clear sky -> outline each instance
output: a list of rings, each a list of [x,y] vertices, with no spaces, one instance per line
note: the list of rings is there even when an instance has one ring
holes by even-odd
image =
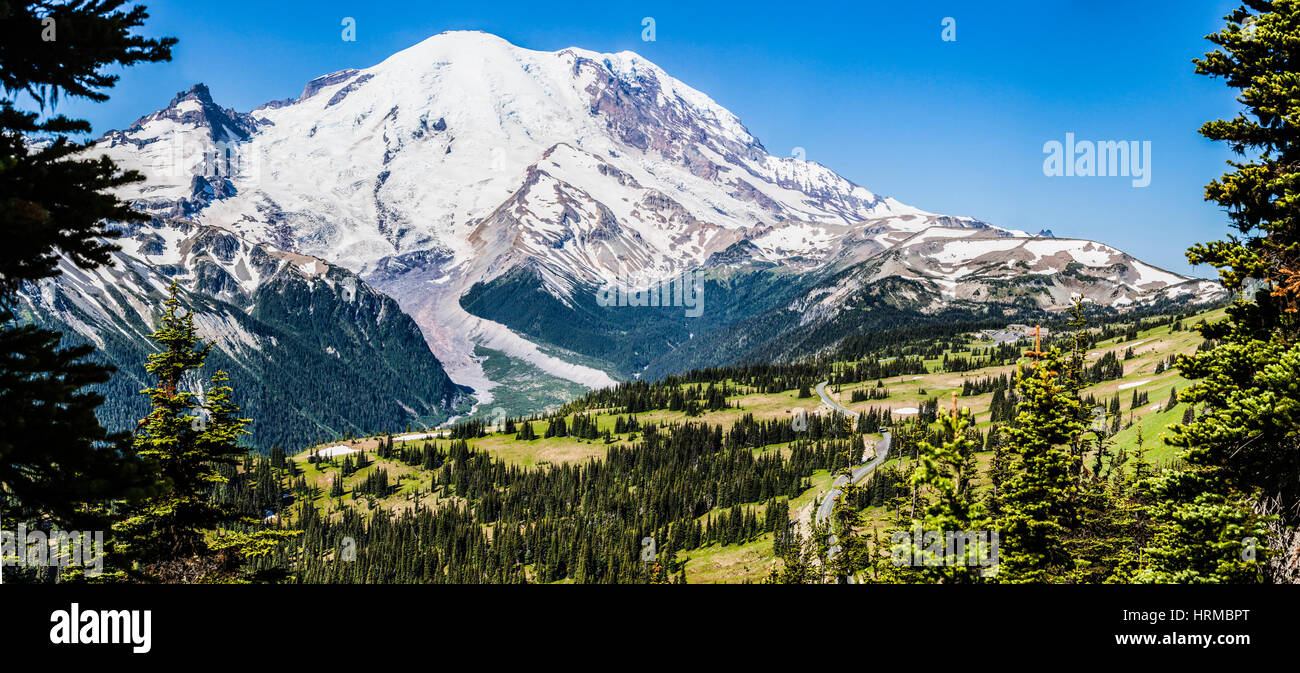
[[[62,102],[57,111],[89,119],[97,132],[121,127],[166,104],[174,93],[200,81],[209,85],[218,104],[244,111],[270,100],[297,96],[312,77],[346,67],[367,67],[442,30],[480,28],[526,48],[551,50],[574,46],[600,51],[633,50],[732,110],[773,154],[789,155],[795,149],[875,192],[935,212],[976,217],[1001,226],[1104,241],[1169,270],[1193,272],[1182,254],[1190,242],[1220,238],[1227,230],[1222,212],[1202,200],[1204,184],[1224,171],[1229,152],[1196,133],[1203,121],[1236,113],[1234,94],[1219,81],[1195,75],[1191,61],[1211,46],[1203,37],[1221,28],[1222,16],[1238,3],[1219,0],[880,1],[780,3],[650,2],[312,2],[145,0],[152,14],[146,33],[180,38],[173,62],[126,69],[109,103]],[[1150,141],[1151,185],[1135,189],[1126,177],[1047,177],[1043,172],[1044,142],[1063,139],[1068,131],[1081,140]],[[356,19],[356,42],[341,40],[343,17]],[[644,17],[654,17],[655,41],[642,41]],[[942,40],[945,16],[955,20],[956,41]]]

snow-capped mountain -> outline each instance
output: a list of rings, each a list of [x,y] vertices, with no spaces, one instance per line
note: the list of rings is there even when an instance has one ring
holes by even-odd
[[[347,268],[390,296],[413,318],[452,378],[489,400],[494,382],[484,371],[478,348],[495,350],[551,375],[595,387],[640,370],[654,357],[633,347],[616,361],[605,357],[626,331],[612,328],[598,355],[584,345],[603,339],[596,332],[577,342],[549,334],[541,321],[591,316],[592,288],[617,278],[662,279],[689,269],[769,269],[786,279],[763,300],[809,307],[809,314],[784,318],[803,325],[866,285],[888,278],[907,282],[931,302],[1018,303],[1017,276],[1047,282],[1048,292],[1033,291],[1032,307],[1056,310],[1076,291],[1118,308],[1166,297],[1209,298],[1213,288],[1145,265],[1103,245],[1003,229],[977,220],[930,213],[870,192],[814,162],[771,155],[731,112],[634,53],[601,54],[577,48],[548,52],[527,50],[485,33],[451,32],[432,37],[372,67],[335,72],[310,81],[298,97],[269,103],[245,114],[219,107],[202,84],[176,96],[168,107],[103,138],[96,148],[150,179],[123,192],[146,210],[224,231],[260,246],[311,256]],[[713,299],[714,330],[777,306],[724,295]],[[675,330],[656,358],[687,340],[708,338],[704,324]],[[498,291],[514,287],[533,299],[525,306]],[[247,279],[232,271],[238,283],[258,284],[250,268]]]
[[[984,303],[1007,297],[1020,302],[1030,299],[1037,308],[1050,310],[1069,305],[1075,296],[1102,306],[1123,307],[1181,297],[1199,302],[1212,301],[1222,294],[1220,285],[1208,281],[1188,278],[1148,265],[1110,246],[1092,241],[1039,236],[1002,236],[979,230],[933,227],[921,231],[877,256],[868,267],[869,273],[856,276],[864,284],[872,284],[891,277],[916,281],[919,286],[932,291],[943,306]]]

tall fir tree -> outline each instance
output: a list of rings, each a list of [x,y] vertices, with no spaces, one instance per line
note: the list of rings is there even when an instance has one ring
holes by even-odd
[[[1206,186],[1205,197],[1223,207],[1237,232],[1223,240],[1195,245],[1187,252],[1190,262],[1217,267],[1224,287],[1235,294],[1225,319],[1203,324],[1198,330],[1213,346],[1179,358],[1176,366],[1194,383],[1179,393],[1179,399],[1200,411],[1171,429],[1168,441],[1180,450],[1186,468],[1162,472],[1149,484],[1159,528],[1140,579],[1155,582],[1251,582],[1261,579],[1300,583],[1300,556],[1291,553],[1272,555],[1270,549],[1291,549],[1298,544],[1296,529],[1300,521],[1300,392],[1294,382],[1300,379],[1300,191],[1300,98],[1294,86],[1300,67],[1290,56],[1300,35],[1300,0],[1249,0],[1226,16],[1227,27],[1207,38],[1218,47],[1195,62],[1197,73],[1221,79],[1238,91],[1244,111],[1233,118],[1210,121],[1199,130],[1207,139],[1225,142],[1240,159],[1229,162],[1232,170]],[[1270,516],[1275,524],[1271,533],[1266,528]]]
[[[160,352],[149,355],[144,369],[156,379],[156,385],[141,392],[150,398],[151,411],[134,433],[134,449],[159,477],[159,492],[134,505],[116,528],[116,551],[134,563],[144,577],[166,581],[228,581],[238,577],[238,563],[245,558],[270,553],[277,540],[289,535],[281,531],[248,532],[239,528],[255,522],[231,505],[214,501],[212,491],[229,480],[222,473],[222,466],[236,466],[248,450],[238,445],[250,419],[240,418],[225,371],[214,373],[202,395],[186,389],[199,384],[197,375],[212,347],[199,341],[193,315],[181,306],[179,285],[173,283],[156,331],[150,336],[160,347]]]
[[[831,560],[831,566],[837,581],[855,577],[864,564],[867,541],[858,529],[861,524],[861,515],[854,503],[858,491],[861,487],[847,480],[841,487],[841,494],[833,505],[831,516],[836,548]],[[851,478],[853,469],[851,464],[841,472]]]
[[[1069,531],[1079,520],[1079,507],[1076,478],[1080,458],[1072,448],[1083,428],[1081,402],[1073,391],[1069,377],[1060,375],[1067,368],[1059,350],[1053,346],[1032,369],[1018,373],[1020,404],[1015,426],[1008,430],[1008,447],[1016,457],[1012,475],[1006,482],[999,503],[1002,510],[999,581],[1013,583],[1058,581],[1074,564],[1064,543]]]
[[[920,558],[923,562],[913,570],[926,581],[944,583],[982,583],[993,552],[992,539],[978,536],[991,534],[991,521],[986,515],[984,505],[973,498],[969,488],[962,487],[969,482],[973,466],[970,460],[976,445],[967,432],[972,423],[969,409],[941,416],[942,435],[948,440],[936,443],[924,440],[919,444],[917,466],[912,475],[913,486],[923,491],[927,504],[922,517],[913,529],[938,536],[944,546],[943,554],[936,556],[927,551],[924,539],[911,539],[912,559]],[[948,545],[949,538],[958,544]]]
[[[108,263],[115,248],[108,240],[115,236],[108,223],[145,219],[109,191],[142,178],[137,173],[119,170],[107,157],[91,158],[80,155],[90,144],[71,140],[69,135],[90,133],[89,123],[61,116],[41,116],[64,95],[103,102],[119,76],[109,73],[113,67],[168,60],[174,39],[151,40],[135,34],[148,15],[141,5],[122,10],[123,1],[63,2],[11,0],[0,4],[0,29],[5,35],[0,55],[0,227],[7,237],[0,249],[0,518],[44,516],[64,525],[86,525],[89,518],[101,523],[106,501],[139,494],[146,481],[119,437],[109,437],[93,413],[103,399],[85,387],[107,381],[112,369],[93,363],[91,346],[64,348],[60,334],[31,325],[18,302],[18,293],[26,284],[58,276],[61,257],[84,270]],[[41,113],[18,109],[17,97],[26,94],[39,105]]]

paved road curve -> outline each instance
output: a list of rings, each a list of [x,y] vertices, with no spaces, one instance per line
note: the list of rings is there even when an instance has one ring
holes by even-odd
[[[882,439],[876,442],[875,457],[853,469],[851,476],[841,475],[836,477],[816,513],[816,522],[823,522],[830,516],[834,503],[842,493],[841,487],[848,482],[857,483],[867,476],[886,459],[892,440],[890,432],[884,430]],[[852,418],[856,418],[856,414],[836,403],[824,392],[828,381],[823,381],[816,386],[816,390],[824,404]],[[830,552],[832,556],[837,552],[836,537],[832,534],[830,538]],[[852,583],[854,579],[850,578],[848,582]]]

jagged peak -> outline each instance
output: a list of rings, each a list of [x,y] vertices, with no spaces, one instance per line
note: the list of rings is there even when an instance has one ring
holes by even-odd
[[[215,105],[209,87],[205,84],[200,82],[193,85],[188,89],[177,93],[170,102],[168,107],[175,107],[184,100],[189,100],[193,99],[209,105]]]
[[[105,133],[100,140],[113,140],[123,142],[132,142],[129,137],[149,134],[149,124],[162,120],[170,120],[205,130],[213,142],[240,141],[246,140],[255,128],[255,122],[247,115],[239,113],[232,109],[222,107],[215,102],[208,86],[200,81],[185,90],[176,93],[166,107],[138,119],[125,130],[115,130]]]

